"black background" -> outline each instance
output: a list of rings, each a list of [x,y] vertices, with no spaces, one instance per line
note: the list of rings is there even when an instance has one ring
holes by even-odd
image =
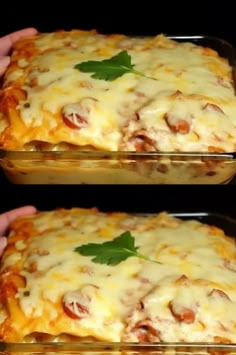
[[[145,34],[156,34],[161,32],[167,34],[203,34],[221,37],[236,44],[235,31],[236,16],[232,6],[233,2],[228,0],[220,1],[206,0],[190,1],[178,0],[99,0],[68,0],[54,1],[50,0],[24,1],[5,1],[1,3],[1,8],[0,35],[29,26],[37,27],[41,31],[50,31],[58,29],[64,29],[69,30],[74,28],[87,29],[96,29],[103,33],[119,32],[138,35]]]
[[[16,207],[28,204],[34,204],[39,210],[48,210],[59,207],[71,208],[75,206],[84,207],[97,207],[102,210],[107,211],[117,210],[131,212],[157,212],[165,210],[171,212],[216,212],[236,218],[236,205],[235,201],[236,191],[235,186],[227,185],[198,185],[194,186],[188,185],[155,185],[125,185],[110,186],[96,185],[80,185],[75,186],[57,185],[40,185],[36,186],[32,185],[12,185],[10,188],[2,189],[2,195],[0,198],[0,212]]]
[[[193,35],[202,34],[220,37],[236,45],[236,16],[232,6],[233,2],[228,0],[220,1],[200,0],[196,1],[148,0],[127,1],[121,0],[112,1],[62,0],[60,2],[40,0],[42,1],[19,1],[15,3],[8,1],[1,5],[0,36],[25,27],[32,26],[43,32],[59,29],[69,30],[74,28],[87,29],[96,29],[104,33],[116,32],[139,35],[153,35],[161,32],[167,34],[182,34]],[[0,180],[2,196],[0,196],[0,212],[8,209],[26,204],[34,204],[40,209],[51,209],[57,207],[69,207],[76,206],[89,207],[96,206],[104,210],[122,210],[140,212],[151,212],[164,210],[171,211],[209,211],[218,212],[236,217],[235,197],[236,193],[236,185],[220,186],[92,186],[85,185],[81,186],[19,186],[7,184],[3,176]]]

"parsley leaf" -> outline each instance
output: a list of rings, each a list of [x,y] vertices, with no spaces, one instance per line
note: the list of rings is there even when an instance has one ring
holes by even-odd
[[[111,241],[105,242],[101,244],[91,243],[83,245],[76,247],[74,251],[79,253],[84,256],[93,256],[95,257],[91,260],[96,263],[105,264],[114,266],[125,260],[129,257],[134,256],[153,262],[160,264],[158,261],[152,260],[150,258],[143,255],[137,252],[138,248],[135,245],[135,239],[128,230]]]
[[[154,78],[147,76],[141,72],[134,69],[134,65],[131,62],[131,57],[126,50],[120,52],[116,55],[111,58],[100,61],[88,61],[80,63],[75,65],[74,68],[80,70],[81,72],[92,73],[91,77],[97,79],[109,81],[112,81],[125,74],[132,73],[144,77],[154,80],[158,80]]]

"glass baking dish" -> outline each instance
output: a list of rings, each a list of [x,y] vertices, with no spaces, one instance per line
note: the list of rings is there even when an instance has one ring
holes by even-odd
[[[229,354],[234,355],[236,354],[236,344],[224,344],[202,343],[190,343],[186,344],[182,343],[144,343],[140,344],[132,343],[86,343],[36,343],[32,344],[28,343],[29,344],[0,344],[0,354],[8,355],[19,354],[23,355],[28,354],[45,354],[52,355],[56,354],[71,355],[117,355],[157,355],[161,354],[170,355],[176,354],[181,355],[189,354],[200,355],[212,354],[213,355]]]
[[[193,153],[186,152],[182,153],[170,152],[137,152],[83,151],[10,151],[0,150],[0,164],[8,180],[13,183],[20,184],[225,184],[232,180],[236,172],[236,156],[234,152],[230,153],[201,153],[197,152]],[[229,43],[221,39],[207,36],[168,36],[176,41],[187,41],[212,48],[218,52],[220,56],[227,58],[232,68],[234,83],[236,88],[236,52],[234,47]]]
[[[57,354],[72,355],[129,355],[154,355],[159,354],[182,355],[186,354],[204,355],[208,354],[217,355],[236,354],[236,344],[232,343],[166,343],[133,343],[123,342],[123,343],[87,341],[88,342],[48,342],[26,343],[6,343],[0,342],[0,355],[46,354],[51,355]],[[186,220],[189,219],[194,219],[206,224],[213,225],[224,230],[227,235],[236,238],[236,219],[222,214],[207,212],[196,212],[192,213],[184,212],[167,212],[172,216]],[[144,212],[138,215],[145,215]]]
[[[229,182],[234,176],[236,172],[236,165],[235,154],[193,153],[158,153],[152,152],[148,153],[110,152],[80,152],[76,151],[68,152],[18,152],[0,151],[0,164],[6,176],[10,182],[18,184],[224,184]]]

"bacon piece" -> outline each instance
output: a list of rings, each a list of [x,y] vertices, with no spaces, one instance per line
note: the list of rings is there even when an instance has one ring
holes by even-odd
[[[233,272],[236,272],[236,268],[235,268],[231,265],[230,261],[225,259],[223,265],[224,267]]]
[[[207,103],[203,108],[203,110],[210,112],[214,111],[219,113],[224,114],[224,112],[218,105],[211,103]]]
[[[222,329],[224,331],[228,331],[229,328],[225,326],[222,322],[218,321],[217,323],[219,324],[221,330]]]
[[[29,273],[34,273],[38,271],[38,265],[36,261],[32,261],[28,266],[27,268],[26,268]]]
[[[180,101],[184,100],[184,96],[182,92],[180,90],[176,90],[176,92],[175,92],[171,95],[170,96],[171,99],[174,100],[180,100],[178,101],[182,100]]]
[[[213,296],[213,297],[217,296],[215,297],[220,297],[228,300],[231,301],[230,297],[223,291],[219,289],[212,289],[212,291],[207,295],[211,297]]]
[[[184,274],[182,275],[175,281],[177,285],[186,285],[190,284],[190,282],[189,278],[185,275]]]
[[[97,100],[96,99],[87,97],[76,103],[72,103],[64,106],[62,112],[62,118],[64,123],[69,127],[73,129],[80,129],[84,128],[88,125],[88,121],[89,115],[93,108]]]
[[[208,152],[217,153],[223,153],[226,151],[224,149],[216,146],[212,146],[212,145],[208,147]]]
[[[63,120],[65,124],[69,127],[73,129],[83,128],[87,126],[88,122],[86,118],[76,113],[72,113],[68,115],[63,115]]]
[[[214,342],[219,343],[227,344],[231,343],[231,340],[225,337],[218,336],[214,336],[214,338],[213,336]]]
[[[164,114],[164,117],[168,126],[174,133],[178,133],[185,134],[189,133],[192,119],[190,117],[184,118],[178,116],[171,112]]]
[[[194,322],[195,320],[195,315],[196,317],[194,310],[188,307],[182,306],[184,305],[177,304],[173,301],[170,301],[169,303],[169,307],[173,316],[180,322],[184,322],[189,324]]]
[[[34,76],[34,77],[31,78],[29,82],[29,86],[32,88],[38,87],[39,85],[38,78]]]
[[[137,322],[133,328],[132,328],[131,332],[134,333],[137,338],[139,342],[149,342],[160,341],[160,332],[156,329],[154,327],[153,321],[149,319],[144,319],[144,320]]]
[[[148,135],[148,133],[146,129],[141,129],[136,131],[135,131],[129,139],[129,142],[134,145],[135,149],[137,152],[150,151],[154,151],[155,149],[155,141],[151,138]]]
[[[46,249],[43,249],[35,248],[27,255],[31,256],[32,255],[36,255],[34,254],[41,256],[45,256],[50,254],[50,251]]]
[[[233,87],[233,83],[230,82],[225,79],[225,78],[219,76],[215,78],[218,80],[216,80],[217,84],[223,87],[227,88],[231,88]]]
[[[78,319],[85,318],[89,316],[89,307],[92,300],[98,288],[96,285],[88,284],[77,290],[68,292],[63,296],[62,302],[62,306],[63,310],[67,316],[74,319]]]

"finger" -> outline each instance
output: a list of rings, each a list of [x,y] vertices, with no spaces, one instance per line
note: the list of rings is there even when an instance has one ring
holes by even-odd
[[[0,76],[2,76],[6,70],[8,65],[10,62],[10,57],[6,56],[4,57],[0,57]]]
[[[10,223],[11,223],[18,217],[26,215],[30,215],[36,213],[37,211],[37,209],[33,206],[25,206],[23,207],[17,208],[10,211],[4,213],[0,215],[0,235],[4,235],[9,227]]]
[[[0,240],[0,258],[2,254],[4,249],[5,249],[5,248],[7,244],[7,238],[6,237],[2,237],[1,235]]]
[[[27,28],[20,30],[7,35],[1,38],[0,39],[0,55],[7,55],[11,48],[14,43],[21,38],[26,36],[30,36],[35,34],[38,32],[37,29],[33,28]]]

